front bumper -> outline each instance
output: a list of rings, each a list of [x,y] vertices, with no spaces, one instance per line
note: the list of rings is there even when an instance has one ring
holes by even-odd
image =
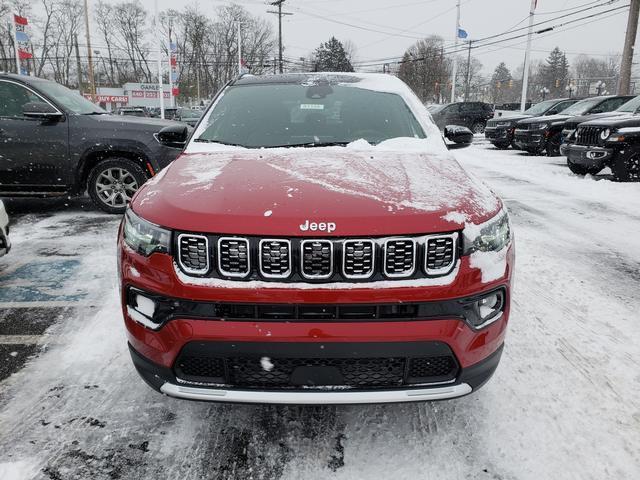
[[[485,138],[492,143],[497,144],[510,144],[513,139],[513,127],[491,127],[487,126],[485,129]]]
[[[566,148],[566,154],[569,163],[590,168],[603,168],[609,165],[614,154],[614,150],[610,148],[569,144]]]
[[[149,329],[132,317],[123,303],[123,314],[135,365],[142,376],[153,388],[169,395],[191,399],[230,402],[289,403],[356,403],[413,401],[451,398],[466,394],[482,385],[495,370],[504,341],[509,315],[509,300],[514,254],[513,245],[506,251],[504,276],[483,284],[481,271],[471,266],[469,257],[462,257],[453,280],[441,285],[387,288],[378,288],[364,283],[355,288],[255,288],[231,281],[227,287],[185,282],[177,273],[172,258],[163,254],[154,254],[147,258],[130,250],[120,243],[120,270],[123,300],[129,286],[153,294],[191,301],[255,304],[307,305],[392,304],[401,306],[414,302],[448,302],[483,294],[498,289],[504,289],[507,301],[502,314],[496,321],[481,329],[474,329],[460,318],[445,312],[424,318],[392,318],[365,320],[332,319],[282,320],[257,316],[243,320],[235,318],[211,318],[183,313],[169,321],[157,330]],[[207,354],[218,354],[216,345],[229,344],[237,345],[240,351],[250,344],[263,344],[264,353],[277,356],[283,344],[299,346],[310,351],[321,347],[325,353],[340,345],[351,351],[366,343],[387,346],[392,343],[407,349],[420,342],[424,344],[443,344],[449,349],[458,367],[454,378],[449,379],[443,384],[403,385],[390,389],[308,389],[294,390],[244,389],[237,386],[185,383],[184,376],[177,377],[177,364],[181,354],[194,345],[202,347]]]
[[[546,141],[545,130],[530,130],[516,129],[514,133],[514,144],[519,148],[523,150],[532,151],[544,149]]]

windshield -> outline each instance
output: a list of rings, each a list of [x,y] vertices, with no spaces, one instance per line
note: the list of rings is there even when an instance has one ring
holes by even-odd
[[[582,100],[572,105],[566,109],[559,113],[563,115],[576,116],[583,115],[592,109],[595,105],[599,104],[602,100],[602,98],[594,98]]]
[[[259,85],[245,85],[229,87],[208,115],[199,132],[195,142],[216,142],[253,148],[321,144],[345,144],[363,138],[372,145],[391,138],[404,137],[424,138],[425,134],[408,106],[399,95],[340,85],[263,84]]]
[[[559,102],[556,100],[548,100],[536,104],[532,106],[528,109],[522,113],[528,114],[534,116],[538,116],[543,114],[547,112],[551,108]]]
[[[622,112],[635,113],[640,107],[640,96],[637,96],[620,106],[616,111]]]
[[[78,93],[71,90],[59,84],[52,82],[46,82],[42,81],[37,84],[38,88],[50,97],[56,102],[63,106],[67,110],[76,114],[92,114],[96,113],[103,114],[107,112],[83,97]]]
[[[443,105],[437,104],[431,104],[433,105],[429,105],[427,108],[430,113],[436,113],[440,111],[449,104],[441,104]]]

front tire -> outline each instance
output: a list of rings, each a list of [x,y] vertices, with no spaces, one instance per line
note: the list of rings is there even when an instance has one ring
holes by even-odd
[[[546,149],[547,156],[551,157],[560,156],[561,134],[557,133],[550,138],[547,142]]]
[[[471,129],[474,134],[480,134],[484,133],[485,129],[485,125],[484,124],[480,122],[477,122],[472,125]]]
[[[614,159],[611,166],[614,180],[619,182],[640,181],[640,153],[635,153],[628,157],[622,157],[619,153]]]
[[[90,171],[87,183],[88,192],[92,200],[99,208],[108,213],[115,214],[124,213],[130,200],[138,189],[147,179],[147,175],[140,166],[131,160],[124,158],[116,157],[101,161]]]

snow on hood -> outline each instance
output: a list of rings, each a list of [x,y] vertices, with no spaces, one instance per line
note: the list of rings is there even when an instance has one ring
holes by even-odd
[[[427,139],[393,139],[373,147],[362,139],[346,147],[255,149],[240,149],[204,154],[185,154],[172,163],[160,176],[144,185],[131,203],[134,211],[150,221],[171,228],[214,232],[292,234],[292,229],[308,219],[315,221],[337,221],[339,226],[334,235],[373,234],[370,220],[379,234],[425,233],[460,229],[464,224],[443,217],[450,211],[461,212],[467,221],[480,223],[499,211],[500,202],[485,185],[467,174],[446,150],[439,153],[426,153],[425,146],[431,142]],[[422,215],[418,222],[406,217]]]

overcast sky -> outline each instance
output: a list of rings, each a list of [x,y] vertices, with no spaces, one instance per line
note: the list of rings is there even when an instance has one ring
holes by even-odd
[[[358,61],[400,56],[417,38],[436,34],[453,43],[455,28],[455,0],[286,0],[284,10],[294,14],[283,18],[283,38],[286,56],[292,58],[305,56],[332,35],[343,41],[350,40],[355,44]],[[543,58],[557,45],[572,56],[581,53],[601,56],[622,51],[626,26],[627,9],[609,13],[590,20],[583,20],[548,33],[534,36],[534,58]],[[471,39],[482,38],[514,28],[526,27],[530,0],[462,0],[461,26],[468,32]],[[548,25],[561,23],[627,4],[628,0],[615,0],[608,6],[571,15],[573,9],[587,8],[595,4],[606,4],[607,0],[539,0],[536,21],[558,18]],[[474,55],[483,63],[485,71],[492,71],[500,61],[505,61],[510,68],[514,68],[524,60],[525,37],[508,42],[474,51]],[[268,19],[277,33],[277,17],[266,12],[274,9],[264,0],[239,0],[235,2],[215,0],[159,0],[160,9],[174,8],[191,3],[213,16],[215,7],[231,3],[241,4],[253,14]],[[149,10],[153,10],[153,0],[140,0]],[[513,36],[526,32],[522,30],[508,35]]]

